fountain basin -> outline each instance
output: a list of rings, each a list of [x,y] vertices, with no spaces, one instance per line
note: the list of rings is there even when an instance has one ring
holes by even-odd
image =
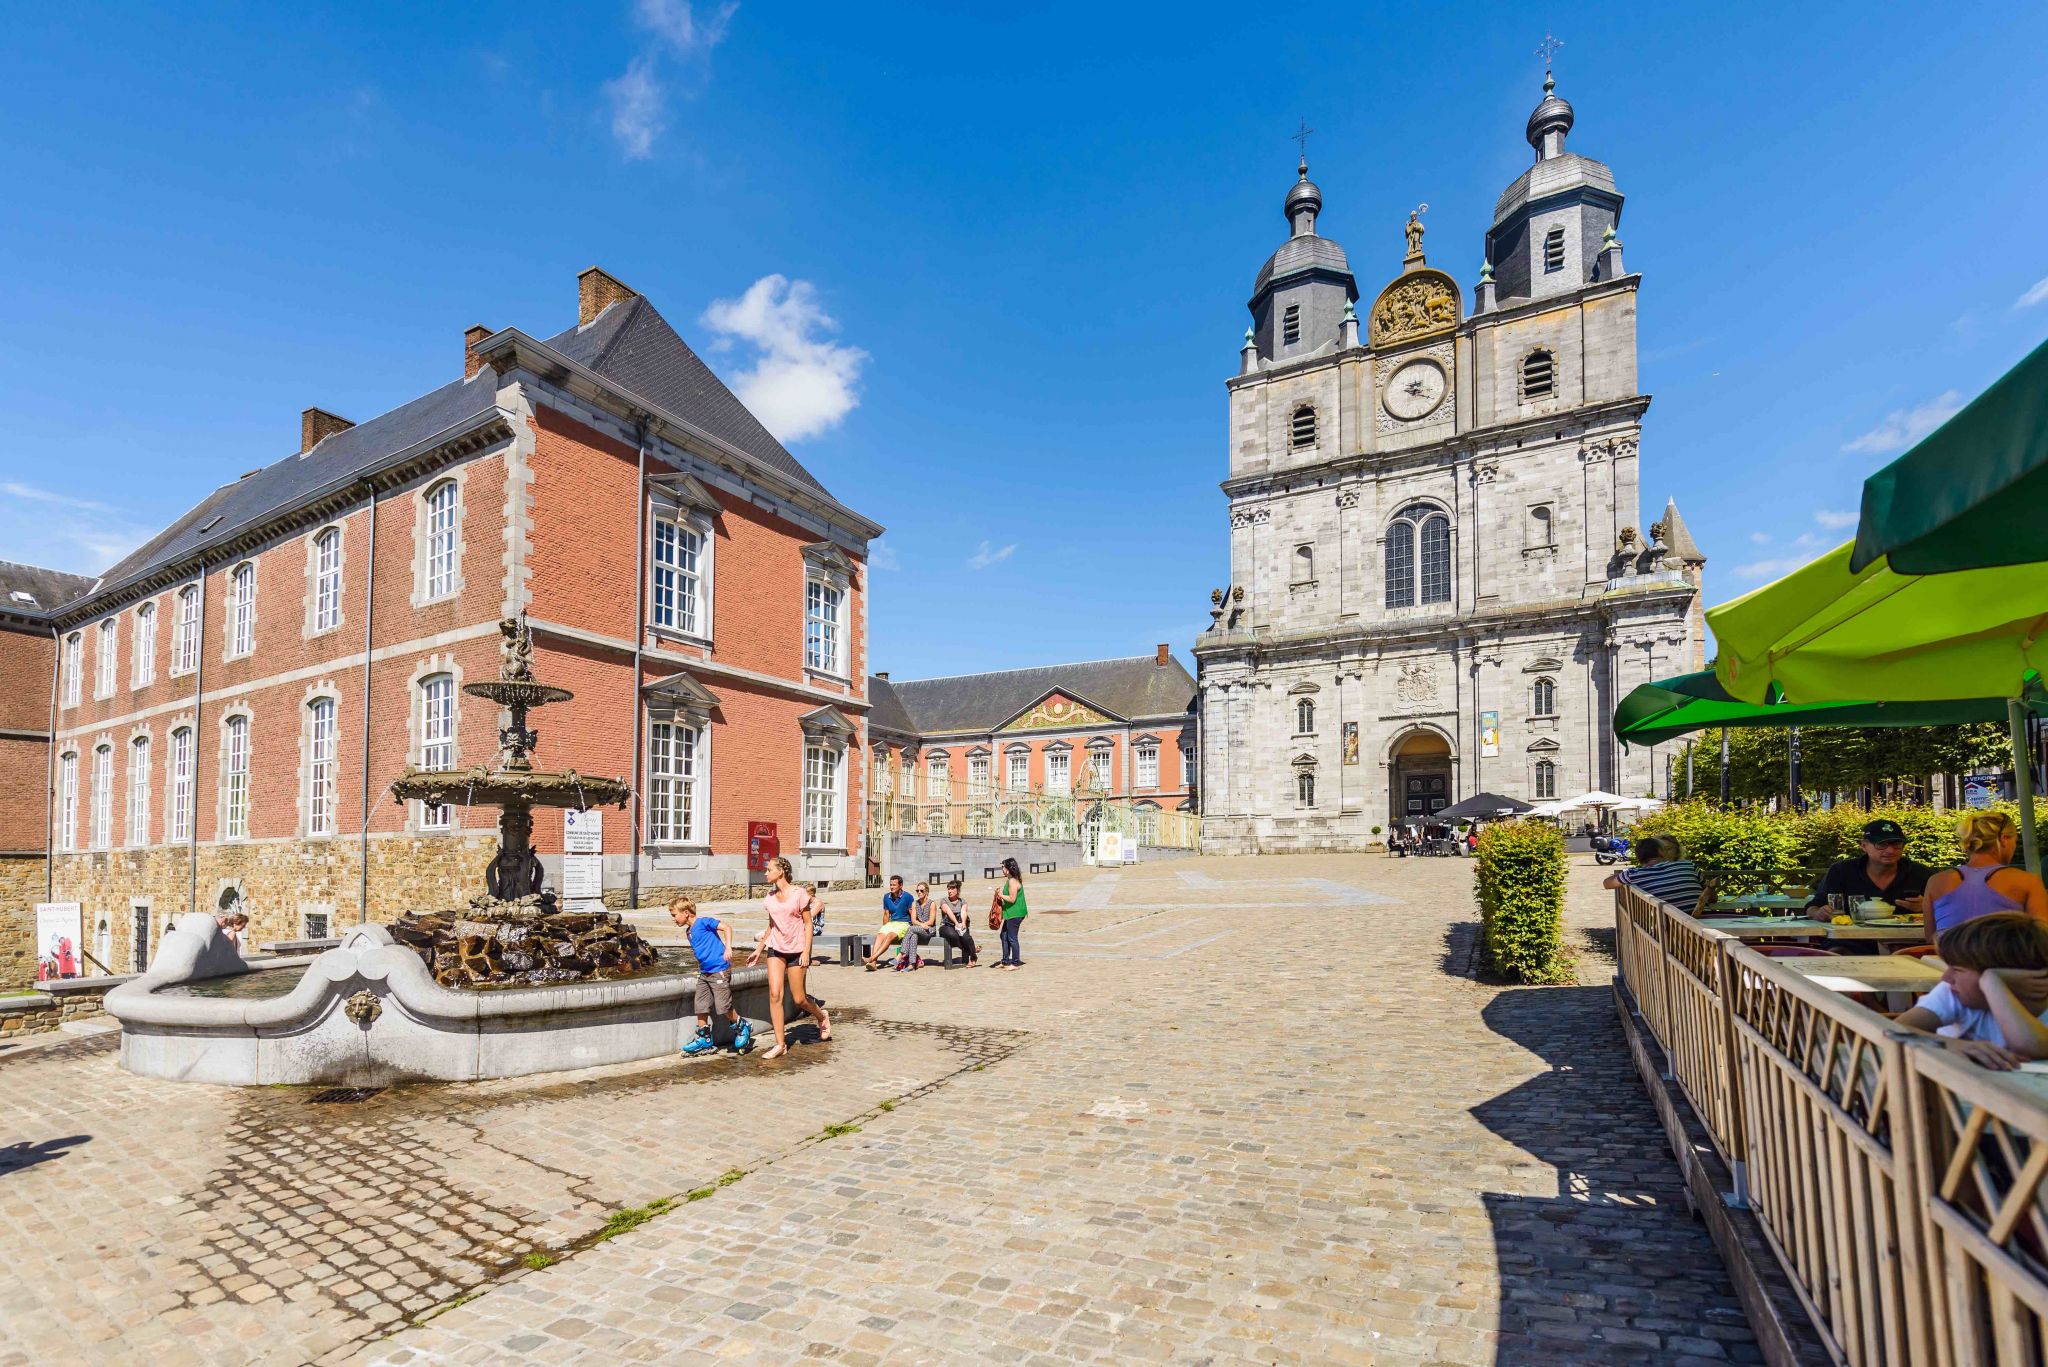
[[[252,970],[220,933],[212,915],[185,913],[165,935],[150,971],[108,993],[104,1008],[121,1022],[121,1065],[140,1076],[231,1085],[308,1084],[379,1086],[409,1080],[470,1081],[629,1062],[674,1054],[695,1030],[695,973],[652,973],[632,978],[486,990],[456,990],[436,985],[419,956],[377,925],[356,927],[337,946],[313,959],[291,989],[275,996],[203,995],[171,989]],[[745,1017],[764,1019],[767,1011],[766,969],[733,970],[734,1003]]]

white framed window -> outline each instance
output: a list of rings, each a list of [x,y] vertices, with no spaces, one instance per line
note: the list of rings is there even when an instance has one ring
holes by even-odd
[[[117,619],[109,617],[98,624],[95,645],[95,698],[110,697],[116,691],[118,631]]]
[[[907,801],[916,801],[919,796],[919,777],[917,756],[907,751],[901,756],[901,796]]]
[[[177,843],[191,839],[194,795],[193,732],[190,727],[179,727],[170,732],[167,771],[168,796],[167,841]]]
[[[948,833],[947,813],[942,809],[935,809],[928,812],[925,819],[925,828],[928,834],[944,835]]]
[[[320,532],[314,539],[312,551],[313,558],[312,631],[316,633],[334,629],[341,624],[342,601],[341,530],[335,526]]]
[[[933,800],[944,801],[950,798],[950,775],[949,756],[944,753],[934,753],[926,757],[926,792]]]
[[[1556,764],[1546,759],[1536,761],[1534,765],[1534,795],[1539,799],[1554,799],[1557,795]]]
[[[93,849],[108,849],[112,838],[112,808],[113,758],[111,746],[103,744],[94,748],[91,776],[91,840]]]
[[[1071,753],[1066,751],[1051,751],[1046,753],[1046,789],[1048,793],[1065,794],[1071,792]]]
[[[652,578],[650,601],[653,626],[701,638],[710,634],[710,616],[708,600],[710,540],[706,526],[672,512],[660,512],[653,519]]]
[[[802,844],[807,847],[836,848],[841,844],[839,814],[839,776],[840,752],[832,746],[809,742],[804,749],[802,831]]]
[[[977,836],[987,836],[993,833],[993,816],[986,808],[977,808],[969,812],[967,820],[967,834]]]
[[[1295,731],[1297,735],[1304,735],[1313,733],[1315,729],[1315,705],[1312,699],[1303,698],[1296,701]]]
[[[1532,715],[1541,717],[1556,716],[1555,683],[1547,677],[1540,677],[1532,683],[1531,694]]]
[[[1159,824],[1159,812],[1156,807],[1140,806],[1135,812],[1136,835],[1140,845],[1152,845],[1158,843]]]
[[[970,755],[968,760],[969,766],[969,784],[970,796],[974,798],[985,798],[989,795],[991,782],[991,758],[987,755]]]
[[[1112,753],[1107,747],[1091,749],[1087,755],[1087,775],[1089,788],[1098,791],[1109,791],[1111,784]]]
[[[68,752],[60,757],[58,784],[59,824],[58,843],[60,849],[68,852],[77,850],[78,755],[74,752]]]
[[[842,588],[815,578],[806,580],[806,610],[805,663],[808,668],[834,674],[842,673],[842,621],[845,593]]]
[[[255,613],[256,575],[254,562],[244,562],[231,569],[228,584],[228,607],[225,635],[226,657],[233,658],[247,655],[253,651],[253,633]]]
[[[1027,811],[1020,808],[1011,810],[1003,817],[1003,831],[1005,836],[1012,839],[1030,839],[1035,837],[1036,831],[1031,814]]]
[[[1192,744],[1184,743],[1179,747],[1180,758],[1182,766],[1182,782],[1184,786],[1194,771],[1194,752]]]
[[[1159,750],[1156,745],[1142,744],[1134,748],[1135,774],[1135,786],[1141,789],[1156,789],[1159,785]]]
[[[227,839],[246,839],[249,832],[249,773],[250,751],[249,718],[245,715],[233,715],[224,721],[223,784],[223,837]]]
[[[82,632],[73,632],[65,636],[61,666],[63,678],[63,705],[67,707],[76,706],[81,700],[82,644]]]
[[[422,506],[424,530],[423,599],[431,601],[454,595],[457,587],[458,550],[458,485],[451,479],[437,484],[427,491]]]
[[[316,698],[308,704],[307,727],[307,817],[306,824],[308,836],[331,836],[335,829],[336,704],[333,698]]]
[[[692,721],[671,718],[650,722],[647,826],[649,844],[703,844],[700,748],[704,729]]]
[[[199,590],[197,586],[188,585],[176,594],[170,668],[170,673],[174,676],[190,673],[196,668],[199,643]]]
[[[127,844],[132,847],[147,846],[150,834],[151,739],[145,735],[134,737],[130,743],[127,782]]]
[[[154,655],[156,646],[157,609],[155,602],[145,602],[137,608],[135,624],[131,681],[134,688],[142,688],[154,681]]]
[[[456,761],[455,740],[455,699],[454,677],[449,674],[434,674],[420,681],[420,767],[431,772],[453,769]],[[444,805],[421,803],[418,826],[424,830],[446,830],[452,827],[452,809]]]
[[[893,752],[886,749],[877,749],[874,760],[874,779],[877,795],[884,797],[892,795],[894,784],[894,769]]]
[[[1028,789],[1029,757],[1028,751],[1015,751],[1006,755],[1006,787],[1013,792],[1022,792]]]

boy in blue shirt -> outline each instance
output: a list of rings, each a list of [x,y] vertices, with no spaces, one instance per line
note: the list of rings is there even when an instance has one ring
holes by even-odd
[[[701,1054],[717,1048],[712,1026],[713,1015],[734,1025],[732,1047],[735,1053],[745,1052],[752,1044],[751,1024],[739,1016],[733,1004],[730,969],[731,953],[730,930],[715,918],[699,915],[692,899],[677,897],[668,905],[673,922],[685,931],[698,965],[695,999],[698,1033],[680,1050],[686,1057]]]
[[[901,876],[891,876],[888,881],[888,889],[882,898],[885,920],[875,937],[870,951],[865,960],[865,967],[871,972],[882,966],[884,953],[909,932],[913,899],[910,893],[904,890]]]

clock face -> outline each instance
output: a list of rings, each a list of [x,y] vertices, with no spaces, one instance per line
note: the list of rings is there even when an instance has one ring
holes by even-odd
[[[1427,416],[1439,406],[1447,392],[1447,379],[1444,370],[1435,360],[1418,358],[1402,366],[1388,379],[1383,395],[1383,403],[1388,413],[1397,419],[1411,421]]]

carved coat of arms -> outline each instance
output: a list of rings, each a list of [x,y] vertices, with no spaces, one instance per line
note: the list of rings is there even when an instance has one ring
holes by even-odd
[[[1437,681],[1434,667],[1430,662],[1407,662],[1400,666],[1395,688],[1395,697],[1400,704],[1414,706],[1433,702],[1437,695]]]

